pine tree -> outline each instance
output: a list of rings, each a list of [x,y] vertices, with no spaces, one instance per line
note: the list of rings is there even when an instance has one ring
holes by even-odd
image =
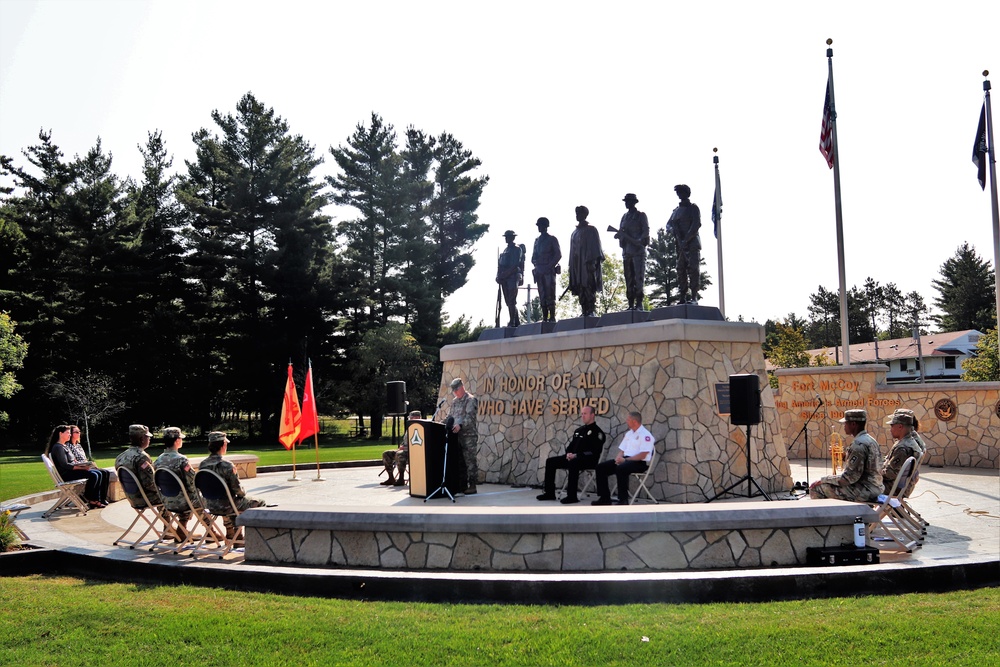
[[[984,332],[996,326],[994,273],[989,262],[979,257],[974,248],[963,242],[954,255],[943,263],[940,269],[941,278],[931,282],[941,295],[934,299],[934,304],[943,314],[932,316],[942,331],[957,331],[975,329]]]
[[[646,290],[651,307],[662,307],[680,303],[679,285],[677,271],[677,257],[676,244],[672,233],[665,228],[661,228],[651,241],[648,251],[646,270]],[[694,298],[699,301],[701,296],[712,283],[709,274],[701,269],[699,290]],[[705,267],[705,261],[701,258],[700,265]]]
[[[320,163],[312,147],[300,136],[291,134],[287,122],[248,92],[237,104],[235,115],[212,111],[220,136],[203,129],[195,133],[196,155],[178,189],[178,197],[191,217],[191,241],[196,251],[192,264],[201,287],[196,323],[204,368],[202,380],[211,395],[213,419],[230,410],[256,414],[264,421],[274,410],[273,389],[280,393],[281,372],[289,356],[302,351],[305,336],[318,331],[314,339],[325,339],[326,320],[315,283],[320,283],[331,233],[327,218],[319,212],[327,200],[312,173]]]

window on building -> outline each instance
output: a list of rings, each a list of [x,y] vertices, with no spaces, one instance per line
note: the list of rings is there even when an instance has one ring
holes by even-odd
[[[920,359],[915,359],[914,362],[914,366],[915,370],[920,370]]]
[[[906,359],[901,359],[899,363],[900,365],[900,371],[904,371],[908,370],[908,364]]]
[[[949,356],[944,358],[944,365],[945,369],[956,369],[956,357]]]

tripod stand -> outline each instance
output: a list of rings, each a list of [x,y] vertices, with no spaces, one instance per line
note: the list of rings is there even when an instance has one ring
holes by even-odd
[[[444,459],[441,485],[435,490],[429,494],[424,498],[424,502],[432,498],[436,495],[440,493],[446,494],[455,504],[455,498],[447,486],[447,473],[449,445],[451,438],[450,434],[455,420],[450,416],[446,423],[444,451]]]
[[[793,449],[800,435],[804,437],[806,475],[805,488],[807,492],[809,488],[809,453],[808,434],[807,427],[820,408],[825,404],[822,399],[817,393],[816,398],[818,403],[803,425],[803,427],[793,440],[789,449]],[[795,488],[799,488],[797,485]]]
[[[754,497],[753,489],[755,488],[765,500],[770,501],[771,499],[752,476],[751,471],[751,450],[750,425],[746,424],[746,448],[747,474],[717,494],[706,502],[711,502],[717,499],[723,495],[730,492],[745,481],[747,484],[747,498]]]

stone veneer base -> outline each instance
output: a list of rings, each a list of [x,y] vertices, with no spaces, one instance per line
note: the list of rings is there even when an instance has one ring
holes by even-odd
[[[805,565],[807,548],[851,544],[854,518],[861,515],[866,523],[875,519],[875,512],[866,505],[827,500],[792,502],[729,502],[715,505],[608,508],[482,508],[472,511],[459,507],[394,509],[357,507],[320,509],[304,506],[250,509],[238,519],[246,528],[246,560],[263,563],[356,568],[504,572],[567,572],[656,571]]]

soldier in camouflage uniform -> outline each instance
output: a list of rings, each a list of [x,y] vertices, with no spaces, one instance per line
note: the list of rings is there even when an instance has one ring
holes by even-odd
[[[455,398],[451,405],[449,416],[454,419],[452,433],[457,435],[457,440],[462,452],[465,463],[465,471],[460,471],[459,480],[459,488],[465,488],[464,494],[469,495],[477,493],[478,469],[477,457],[478,453],[478,429],[477,425],[478,399],[473,395],[465,390],[463,382],[459,377],[451,382],[450,386]]]
[[[383,462],[388,478],[380,484],[387,486],[402,486],[406,483],[404,477],[406,468],[408,461],[408,443],[406,437],[404,436],[402,442],[397,449],[387,450],[383,451]],[[423,414],[419,411],[412,411],[407,415],[407,420],[421,419]],[[394,467],[397,473],[394,476]],[[404,426],[404,434],[407,432]]]
[[[154,468],[151,459],[146,450],[150,443],[152,435],[146,426],[136,424],[129,426],[130,447],[117,457],[115,463],[115,469],[123,467],[128,469],[134,474],[149,500],[154,505],[163,504],[154,480]],[[133,507],[138,508],[146,507],[146,504],[141,495],[128,495],[129,500]]]
[[[903,408],[899,408],[895,410],[894,414],[903,414],[909,416],[912,420],[912,428],[910,433],[919,451],[920,456],[923,456],[927,450],[927,446],[925,442],[918,433],[919,427],[919,422],[912,410]]]
[[[883,493],[884,488],[880,471],[882,463],[879,445],[866,431],[867,413],[862,409],[852,409],[845,412],[844,418],[838,421],[844,424],[845,435],[854,437],[846,456],[847,460],[843,474],[826,476],[812,485],[809,491],[810,498],[819,499],[827,498],[858,502],[875,502],[877,496]]]
[[[179,452],[185,437],[180,428],[170,427],[163,430],[166,449],[154,462],[154,468],[170,470],[180,479],[194,507],[201,507],[201,499],[194,482],[195,473],[187,458]],[[176,515],[181,525],[182,539],[187,529],[187,524],[191,517],[191,510],[182,493],[176,496],[163,496],[164,506]]]
[[[913,457],[916,463],[920,461],[922,454],[922,449],[913,436],[913,417],[897,410],[887,421],[890,427],[894,443],[881,470],[884,487],[889,490],[897,477],[903,465],[909,457]],[[906,484],[905,480],[900,480],[901,485]]]
[[[234,467],[232,463],[222,458],[226,453],[229,442],[225,432],[211,432],[208,436],[209,442],[208,446],[210,454],[199,466],[199,470],[209,470],[219,475],[227,485],[235,501],[238,513],[251,508],[263,507],[267,501],[246,496]],[[235,532],[235,517],[232,513],[232,509],[228,502],[213,501],[206,499],[208,511],[213,514],[223,516],[223,521],[227,531],[227,538],[231,539]]]

